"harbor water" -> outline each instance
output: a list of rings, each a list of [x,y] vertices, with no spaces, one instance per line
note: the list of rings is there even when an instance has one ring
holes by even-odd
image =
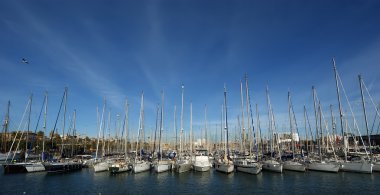
[[[208,172],[188,172],[179,174],[174,172],[167,172],[158,174],[153,172],[148,172],[136,174],[130,173],[124,173],[112,175],[108,172],[95,173],[91,168],[75,172],[62,174],[49,174],[45,172],[22,174],[0,174],[0,184],[1,194],[99,194],[198,194],[246,194],[259,193],[282,194],[296,193],[299,194],[378,194],[380,191],[380,173],[363,174],[343,172],[335,173],[313,172],[311,171],[303,173],[286,171],[281,174],[279,173],[263,172],[257,175],[253,175],[237,172],[228,175],[217,172],[213,169]]]

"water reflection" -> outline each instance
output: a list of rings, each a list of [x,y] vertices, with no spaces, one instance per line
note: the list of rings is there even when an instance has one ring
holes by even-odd
[[[28,194],[53,194],[59,192],[66,194],[177,194],[185,193],[194,194],[208,194],[212,193],[227,194],[232,194],[273,193],[295,193],[306,194],[310,193],[323,194],[364,194],[377,193],[380,188],[380,173],[366,174],[362,174],[346,172],[333,173],[315,172],[295,172],[285,171],[283,174],[267,172],[263,172],[257,175],[253,175],[239,172],[228,174],[217,172],[213,169],[207,172],[194,172],[192,171],[183,173],[167,172],[158,174],[154,172],[146,172],[135,174],[129,172],[113,175],[108,172],[95,173],[90,169],[84,169],[81,171],[63,174],[55,174],[51,175],[43,172],[39,173],[21,174],[0,174],[0,187],[2,190],[0,194],[23,194],[24,191]]]

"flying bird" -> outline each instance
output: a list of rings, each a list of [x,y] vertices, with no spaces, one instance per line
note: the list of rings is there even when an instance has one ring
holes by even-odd
[[[22,58],[21,62],[26,64],[30,63],[26,60],[28,59]]]

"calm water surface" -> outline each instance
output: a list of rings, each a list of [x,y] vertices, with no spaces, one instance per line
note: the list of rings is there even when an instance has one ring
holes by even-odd
[[[268,172],[263,172],[258,175],[251,175],[243,173],[233,173],[228,175],[211,170],[204,173],[195,172],[181,173],[168,172],[159,174],[147,172],[138,174],[126,173],[115,175],[111,175],[107,172],[95,173],[90,169],[84,169],[81,171],[63,174],[32,173],[26,174],[10,174],[4,175],[1,167],[0,182],[0,194],[107,194],[203,194],[244,194],[253,193],[288,194],[292,193],[303,194],[380,194],[380,173],[367,174],[347,173],[342,172],[338,173],[308,172],[304,173],[292,172],[285,172],[281,174]]]

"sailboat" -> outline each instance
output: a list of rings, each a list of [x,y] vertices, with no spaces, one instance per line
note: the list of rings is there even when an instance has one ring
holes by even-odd
[[[109,172],[112,173],[112,174],[125,172],[131,170],[127,150],[128,126],[128,102],[126,99],[126,113],[124,123],[124,131],[125,135],[124,146],[124,158],[116,161],[109,166]]]
[[[347,150],[346,146],[348,145],[347,142],[346,134],[343,125],[343,113],[340,95],[340,90],[338,82],[339,78],[336,66],[335,59],[333,58],[332,60],[335,77],[337,94],[339,106],[340,120],[341,128],[343,139],[344,160],[341,164],[340,170],[345,171],[353,172],[366,173],[372,173],[373,164],[371,162],[359,157],[359,159],[355,161],[348,161],[347,156]],[[366,115],[364,99],[362,88],[362,80],[360,74],[359,77],[360,87],[363,105],[364,115],[366,118]],[[368,132],[368,125],[367,120],[365,120],[367,129],[367,134]],[[366,135],[370,136],[369,134]],[[370,151],[371,153],[371,148]]]
[[[104,159],[103,157],[105,156],[104,151],[103,149],[102,152],[102,156],[100,159],[98,156],[99,152],[99,148],[102,131],[104,135],[104,128],[103,130],[104,124],[103,126],[104,120],[104,114],[106,106],[106,101],[104,98],[104,100],[101,117],[99,119],[99,112],[97,107],[97,118],[98,130],[97,141],[95,157],[93,166],[95,174],[96,173],[106,171],[108,171],[109,167],[113,162],[114,164],[114,159],[109,159],[111,158]],[[102,142],[103,146],[105,144],[105,140],[103,139],[102,138]]]
[[[196,151],[193,163],[193,168],[195,171],[204,172],[209,171],[211,167],[211,165],[208,154],[208,150],[206,149],[198,149]],[[192,135],[192,102],[190,105],[190,131]],[[191,147],[190,152],[192,152],[192,144],[191,142]],[[192,137],[192,136],[193,135],[189,136]]]
[[[228,142],[228,129],[227,110],[227,104],[226,93],[227,95],[226,87],[224,87],[224,107],[225,121],[224,125],[225,139],[225,145],[223,158],[220,158],[215,161],[215,167],[216,171],[222,172],[225,173],[232,173],[234,170],[234,165],[232,161],[230,160]]]
[[[182,94],[181,119],[181,123],[180,142],[180,149],[178,158],[175,163],[175,168],[176,172],[181,173],[191,170],[192,166],[191,160],[189,156],[185,156],[183,150],[183,140],[182,142],[183,136],[183,116],[184,98],[184,85],[182,85]]]
[[[198,151],[197,149],[195,156],[193,164],[193,168],[195,171],[204,172],[209,171],[211,167],[211,164],[208,155],[208,150],[204,150],[200,149]]]
[[[168,171],[172,169],[172,162],[168,159],[162,159],[163,154],[162,149],[162,145],[161,147],[162,141],[162,136],[164,120],[164,94],[162,91],[162,98],[161,111],[160,124],[159,143],[159,155],[156,162],[154,164],[154,170],[156,173],[160,173]]]
[[[69,172],[78,170],[82,169],[82,165],[80,162],[70,161],[66,161],[62,159],[61,158],[60,162],[45,162],[44,165],[47,172],[50,173]],[[68,88],[66,87],[64,91],[63,97],[62,100],[56,122],[57,122],[58,120],[60,111],[62,107],[62,103],[64,103],[64,113],[63,118],[64,116],[62,131],[62,135],[64,136],[65,135],[64,130],[65,130],[66,118],[67,98],[68,94]],[[64,151],[64,137],[62,137],[61,148],[61,156],[63,155]],[[54,132],[56,128],[56,123],[55,124],[53,130],[52,136],[54,136]]]
[[[139,127],[137,140],[136,145],[136,153],[134,161],[132,164],[132,170],[134,173],[138,173],[148,171],[150,170],[151,163],[150,162],[143,159],[142,158],[142,151],[143,147],[139,148],[140,138],[141,134],[143,134],[144,126],[144,93],[142,93],[141,98],[140,112],[139,121]],[[143,145],[144,143],[140,144]]]
[[[44,165],[40,162],[32,162],[28,161],[28,144],[26,144],[25,157],[25,158],[24,162],[14,162],[17,152],[11,152],[13,148],[15,142],[18,135],[18,132],[17,132],[5,160],[5,164],[3,164],[4,169],[4,173],[24,173],[31,172],[44,171],[45,169]],[[29,116],[27,124],[28,127],[26,131],[27,135],[29,133],[30,119],[31,111],[32,99],[32,95],[31,95],[28,102],[27,106],[22,118],[20,125],[24,120],[25,113],[28,112],[28,116]],[[18,149],[24,133],[24,131],[23,131],[20,136],[15,151],[18,151]],[[28,136],[26,136],[25,142],[28,143]],[[11,162],[8,162],[9,157],[11,157],[12,155]]]
[[[292,171],[296,171],[305,172],[306,168],[304,164],[302,163],[297,159],[295,157],[295,135],[294,129],[292,121],[293,121],[291,115],[292,117],[292,113],[291,110],[293,109],[290,94],[290,92],[288,92],[288,105],[289,115],[289,119],[291,134],[291,139],[292,155],[292,159],[283,162],[283,169]]]
[[[273,157],[274,153],[274,140],[278,141],[278,137],[275,139],[275,135],[279,135],[278,134],[274,134],[274,129],[276,128],[274,120],[274,116],[271,104],[269,94],[269,90],[267,86],[266,90],[267,98],[268,109],[269,125],[269,130],[271,134],[271,142],[270,157],[262,162],[262,168],[265,170],[275,172],[282,173],[283,169],[283,165],[279,162]],[[276,147],[277,149],[277,145],[276,143]]]
[[[318,145],[318,158],[320,159],[309,159],[308,162],[307,166],[308,170],[318,171],[331,172],[337,173],[339,171],[340,165],[336,161],[332,161],[323,159],[322,149],[323,145],[321,142],[323,142],[322,126],[322,114],[320,102],[317,109],[316,100],[316,92],[314,86],[312,88],[313,93],[314,107],[316,123],[316,134]],[[318,129],[318,123],[319,125],[319,132]],[[318,121],[318,117],[319,119],[319,124]]]
[[[34,172],[38,172],[45,171],[45,167],[43,163],[43,159],[40,160],[42,161],[34,161],[29,163],[25,165],[25,167],[28,173]],[[47,110],[47,106],[48,98],[47,93],[46,91],[45,96],[42,109],[43,109],[44,109],[44,120],[43,131],[44,129],[42,148],[42,158],[45,152],[45,140],[44,138],[46,130],[46,126]],[[41,109],[41,114],[42,112],[42,110]]]
[[[258,153],[256,153],[256,156],[254,157],[251,152],[251,144],[252,142],[250,140],[249,149],[249,157],[246,157],[245,155],[241,158],[234,158],[234,165],[236,166],[236,170],[242,172],[253,174],[258,174],[262,171],[262,167],[261,163],[258,162]],[[246,90],[246,98],[247,118],[248,130],[251,135],[251,129],[253,129],[253,120],[251,115],[252,113],[250,102],[250,99],[248,87],[248,79],[246,74],[245,78]],[[242,120],[241,124],[242,130],[242,153],[245,154],[245,144],[246,146],[245,137],[244,116],[244,104],[243,91],[243,87],[242,82],[240,82],[241,102],[241,109],[242,117],[241,115]],[[256,140],[253,141],[255,141],[256,151],[257,152],[258,152],[257,147]],[[249,107],[251,112],[247,112]],[[253,139],[255,138],[250,137]]]

